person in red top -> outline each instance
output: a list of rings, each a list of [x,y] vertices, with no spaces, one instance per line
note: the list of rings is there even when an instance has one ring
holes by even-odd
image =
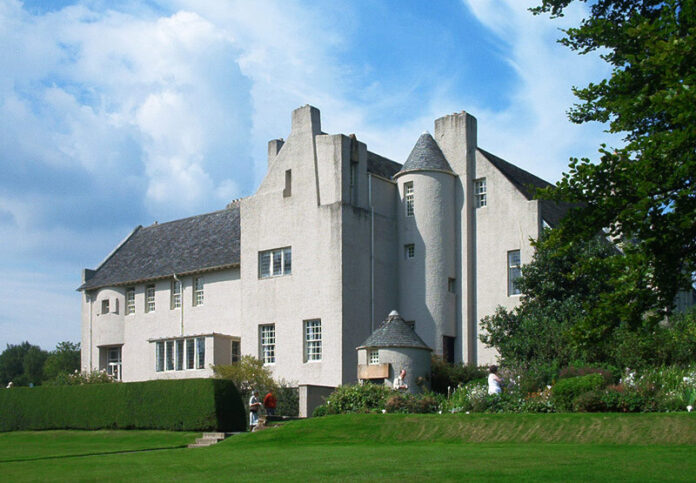
[[[265,396],[263,400],[263,404],[266,411],[267,415],[274,415],[276,407],[277,401],[274,395],[272,390],[269,390]]]

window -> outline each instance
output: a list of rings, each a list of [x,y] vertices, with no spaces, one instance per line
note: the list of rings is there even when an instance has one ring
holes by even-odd
[[[169,340],[165,342],[165,366],[167,371],[174,370],[174,340]]]
[[[165,342],[161,341],[156,343],[156,372],[160,372],[164,371],[164,343]]]
[[[146,298],[145,311],[147,313],[155,311],[155,285],[147,285],[145,294]]]
[[[358,198],[358,187],[357,183],[358,171],[358,163],[351,161],[350,166],[349,180],[350,186],[350,190],[351,204],[357,204]]]
[[[292,274],[291,273],[292,267],[292,262],[291,247],[284,248],[259,252],[259,278],[265,278]]]
[[[115,297],[114,302],[113,311],[111,311],[115,314],[118,314],[119,312],[119,299]]]
[[[182,288],[181,281],[177,280],[172,280],[171,285],[171,303],[170,305],[171,309],[181,308],[181,290]]]
[[[121,354],[121,347],[114,347],[108,349],[107,356],[107,374],[113,378],[113,379],[118,381],[122,380],[122,373],[121,369],[122,365]]]
[[[321,320],[310,320],[304,321],[304,344],[305,362],[316,361],[321,361],[322,357],[322,343]]]
[[[235,340],[231,340],[231,361],[232,363],[239,362],[241,358],[240,341]]]
[[[176,370],[179,371],[184,369],[184,339],[176,339]]]
[[[260,343],[260,358],[264,364],[275,364],[275,324],[270,324],[268,325],[259,325]]]
[[[457,292],[456,291],[456,279],[454,278],[448,278],[448,292],[453,293]]]
[[[186,370],[194,369],[195,357],[195,339],[186,339]]]
[[[406,216],[414,216],[414,193],[413,182],[408,182],[404,184],[405,204]]]
[[[292,174],[290,169],[289,169],[285,171],[285,186],[283,192],[283,197],[290,197],[292,193]]]
[[[368,355],[368,364],[371,365],[375,365],[379,364],[379,350],[377,349],[370,349]]]
[[[455,360],[454,354],[455,344],[455,338],[450,336],[443,336],[443,360],[448,363],[453,364]]]
[[[101,303],[101,314],[105,314],[109,313],[109,299],[103,299]]]
[[[202,277],[194,277],[193,298],[193,305],[196,306],[203,305],[204,299],[204,281]]]
[[[476,208],[484,207],[487,206],[486,189],[486,178],[481,178],[474,181],[474,188],[475,204]]]
[[[126,291],[126,304],[125,313],[126,315],[135,314],[135,288],[128,288]]]
[[[522,294],[517,285],[517,281],[521,276],[521,265],[520,250],[508,251],[508,294],[509,296]]]
[[[197,360],[196,369],[203,369],[205,366],[205,338],[203,337],[196,338],[197,356]]]
[[[406,259],[413,259],[415,256],[415,245],[413,244],[408,244],[404,245],[404,254]]]

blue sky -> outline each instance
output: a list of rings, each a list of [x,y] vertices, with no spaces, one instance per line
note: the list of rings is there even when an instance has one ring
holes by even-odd
[[[219,209],[232,199],[253,194],[265,171],[267,140],[288,135],[291,109],[310,103],[322,111],[322,128],[329,133],[355,133],[371,150],[403,163],[420,133],[431,129],[435,118],[465,109],[478,119],[479,145],[550,181],[557,181],[572,156],[594,157],[600,142],[614,142],[599,125],[576,126],[566,120],[565,112],[574,102],[570,88],[606,76],[608,68],[594,56],[578,56],[555,43],[561,26],[577,22],[584,10],[576,5],[561,22],[533,16],[525,9],[535,3],[520,0],[382,1],[234,1],[212,0],[90,1],[36,1],[0,0],[0,211],[0,274],[6,285],[0,294],[0,348],[26,340],[50,350],[61,340],[80,341],[80,270],[95,267],[133,227]]]

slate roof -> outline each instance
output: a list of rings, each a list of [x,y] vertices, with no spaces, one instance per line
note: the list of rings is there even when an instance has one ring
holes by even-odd
[[[80,286],[78,290],[88,290],[106,286],[121,285],[177,275],[235,266],[240,263],[240,220],[238,204],[232,204],[226,209],[192,217],[146,227],[139,226],[96,270],[93,276]]]
[[[415,332],[409,325],[407,325],[398,313],[392,312],[382,324],[379,328],[374,331],[357,349],[368,347],[390,347],[419,348],[431,350]]]
[[[554,185],[502,159],[478,147],[478,151],[506,177],[528,200],[534,199],[535,192],[537,188],[545,188]],[[539,200],[542,218],[552,227],[556,227],[560,221],[567,213],[571,209],[573,205],[568,203],[560,203],[549,200]]]
[[[432,170],[453,172],[449,164],[445,158],[440,148],[432,136],[426,132],[421,135],[415,145],[403,166],[399,172],[401,174],[411,171]]]
[[[389,179],[401,169],[403,165],[384,157],[368,151],[367,156],[367,171],[377,175]]]

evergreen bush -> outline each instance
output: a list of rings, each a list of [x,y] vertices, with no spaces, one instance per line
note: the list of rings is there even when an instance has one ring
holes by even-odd
[[[600,391],[605,385],[604,379],[602,375],[598,373],[592,373],[584,376],[574,377],[565,379],[561,379],[552,387],[552,398],[555,405],[558,409],[568,411],[572,410],[574,402],[580,395],[592,391]]]

